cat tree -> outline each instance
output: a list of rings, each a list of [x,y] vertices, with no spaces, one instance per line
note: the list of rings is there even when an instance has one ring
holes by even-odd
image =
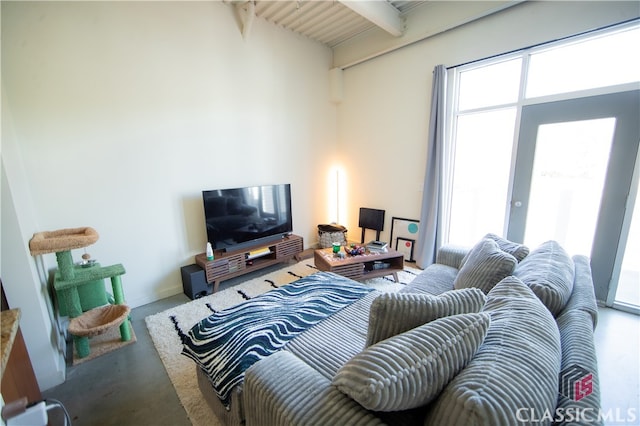
[[[33,256],[51,253],[56,253],[58,270],[54,278],[54,287],[70,319],[68,331],[72,334],[78,357],[82,358],[90,355],[89,338],[103,333],[114,327],[120,326],[121,341],[130,341],[131,335],[128,319],[130,308],[124,304],[124,294],[122,288],[121,276],[126,272],[121,263],[105,267],[92,265],[88,263],[77,265],[73,263],[71,250],[86,247],[96,242],[99,238],[98,234],[93,228],[85,227],[35,233],[29,243],[30,252]],[[103,279],[110,278],[113,291],[114,304],[92,307],[105,297],[100,292],[104,292]],[[91,307],[83,313],[83,303]],[[79,289],[84,289],[82,302]],[[96,287],[90,287],[97,282],[101,284]]]

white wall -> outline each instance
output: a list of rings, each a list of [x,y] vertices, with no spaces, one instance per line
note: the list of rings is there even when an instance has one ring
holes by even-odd
[[[55,324],[46,279],[41,279],[35,263],[29,254],[27,245],[22,242],[30,238],[32,229],[38,227],[31,198],[31,193],[16,139],[10,112],[3,96],[2,103],[2,158],[0,163],[1,179],[0,189],[1,221],[0,231],[2,236],[0,250],[3,268],[2,275],[3,287],[11,308],[21,308],[20,326],[30,353],[34,355],[33,367],[41,387],[46,388],[61,382],[65,379],[64,350],[64,340],[60,336]],[[9,175],[12,179],[13,185],[9,184]]]
[[[360,239],[357,214],[359,206],[386,209],[386,221],[382,239],[389,240],[392,216],[419,219],[423,184],[433,71],[436,65],[452,66],[586,31],[638,17],[640,10],[637,2],[526,2],[485,18],[362,63],[344,70],[344,100],[338,107],[340,151],[343,155],[342,162],[347,173],[347,190],[350,196],[346,209],[351,213],[344,225],[357,232],[351,234],[352,239]],[[438,5],[442,14],[446,6],[452,8],[452,15],[461,5],[457,2],[444,2]],[[348,52],[349,46],[341,46],[343,57],[355,57],[354,52]],[[375,235],[370,231],[366,238],[371,238]],[[361,39],[355,44],[362,47]]]
[[[29,269],[37,261],[28,254],[28,240],[34,232],[91,225],[100,233],[100,240],[86,250],[103,265],[122,263],[128,272],[122,279],[128,304],[135,307],[182,291],[179,267],[193,262],[193,255],[204,251],[206,239],[201,194],[204,189],[275,183],[292,183],[294,231],[304,237],[306,246],[316,242],[316,225],[325,221],[326,181],[317,177],[326,174],[336,140],[336,106],[329,101],[329,73],[331,54],[330,49],[256,19],[247,40],[243,39],[231,6],[221,2],[2,2],[2,36],[3,126],[12,115],[17,153],[10,160],[23,163],[6,169],[8,190],[3,192],[3,214],[11,191],[27,191],[32,204],[15,202],[15,216],[33,216],[18,233],[3,233],[2,274],[10,305],[27,311],[43,311],[39,283],[12,282],[9,276],[36,281]],[[57,356],[53,348],[50,354],[37,349],[43,338],[23,321],[23,331],[34,365]],[[7,246],[23,261],[22,269],[8,261]],[[47,268],[55,267],[55,255],[44,255]],[[53,385],[36,371],[42,389]],[[73,250],[76,261],[84,250]],[[49,326],[41,320],[38,325],[45,331]],[[46,319],[48,312],[33,312]],[[35,301],[29,306],[23,306],[27,299]]]

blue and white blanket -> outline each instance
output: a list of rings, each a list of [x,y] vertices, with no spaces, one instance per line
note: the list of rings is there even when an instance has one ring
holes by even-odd
[[[242,382],[246,370],[257,361],[279,350],[289,341],[302,332],[369,293],[372,289],[348,279],[332,273],[319,272],[258,296],[234,307],[215,313],[196,324],[186,335],[181,333],[183,348],[182,354],[193,359],[208,375],[214,389],[224,405],[229,408],[231,388]]]

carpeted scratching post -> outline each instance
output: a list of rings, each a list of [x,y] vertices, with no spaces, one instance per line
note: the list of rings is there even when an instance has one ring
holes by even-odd
[[[120,264],[103,267],[94,265],[86,268],[74,265],[71,253],[71,249],[82,248],[97,242],[98,234],[92,227],[64,229],[55,231],[35,233],[29,244],[32,256],[55,252],[59,271],[55,274],[54,287],[67,310],[66,314],[70,317],[69,332],[72,334],[78,357],[82,358],[90,355],[89,338],[103,333],[114,327],[120,326],[121,341],[127,341],[131,339],[129,324],[127,320],[130,310],[124,303],[124,294],[122,288],[121,277],[125,272],[124,267]],[[83,313],[79,290],[97,282],[103,287],[102,283],[105,278],[110,278],[114,295],[114,306],[109,305],[92,308]],[[94,300],[101,300],[101,296],[96,296]],[[89,291],[87,298],[93,298]]]
[[[75,278],[74,266],[70,250],[66,250],[64,251],[56,252],[56,257],[59,270],[63,280],[70,280]]]

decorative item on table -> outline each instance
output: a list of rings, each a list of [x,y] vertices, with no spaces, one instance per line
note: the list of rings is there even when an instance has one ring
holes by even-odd
[[[214,254],[211,243],[209,242],[207,242],[206,247],[206,256],[208,261],[210,261],[214,260]]]
[[[364,267],[365,271],[369,272],[377,270],[387,269],[391,267],[391,265],[389,262],[379,261],[375,261],[372,263],[367,262]]]
[[[374,241],[370,241],[366,246],[366,249],[371,252],[376,253],[384,253],[388,252],[388,244],[385,242],[380,241],[376,240],[372,240]]]
[[[80,257],[82,257],[82,261],[80,262],[80,266],[84,268],[87,268],[92,266],[96,263],[96,259],[91,259],[91,255],[85,251],[85,253]]]
[[[347,230],[344,226],[337,224],[333,223],[331,224],[322,224],[318,225],[319,244],[321,248],[325,248],[332,247],[332,243],[338,241],[342,244],[347,244],[347,238],[346,236]]]
[[[363,246],[356,244],[352,244],[349,246],[345,246],[344,249],[347,254],[349,254],[353,256],[361,255],[365,254],[366,250],[367,249]]]
[[[340,252],[341,244],[340,242],[333,242],[332,245],[332,250],[334,254],[336,254]]]

